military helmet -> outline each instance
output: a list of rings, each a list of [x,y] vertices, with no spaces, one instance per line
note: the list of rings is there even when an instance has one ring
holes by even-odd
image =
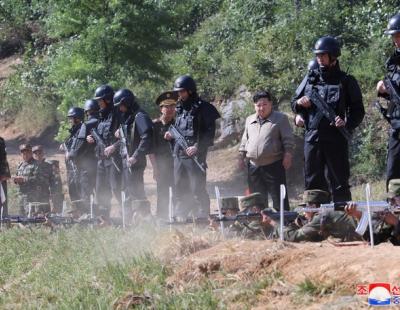
[[[187,75],[182,75],[175,80],[173,90],[176,91],[186,90],[190,93],[196,93],[197,91],[196,83],[195,82],[191,76]]]
[[[327,192],[322,190],[316,189],[311,189],[313,190],[308,190],[304,191],[303,196],[303,202],[298,206],[304,206],[308,203],[314,203],[318,204],[329,203],[330,201],[330,193]]]
[[[73,107],[68,110],[68,112],[67,117],[76,118],[82,120],[84,119],[84,109],[77,107]]]
[[[114,94],[114,91],[112,87],[108,85],[105,84],[98,87],[95,91],[94,99],[98,100],[101,99],[111,102],[113,98]]]
[[[86,99],[84,106],[84,110],[85,112],[92,111],[99,111],[99,105],[97,101],[98,100],[92,99],[88,99],[87,101]]]
[[[115,94],[113,98],[113,102],[115,107],[117,107],[121,104],[123,104],[127,106],[128,108],[133,106],[135,103],[136,98],[132,91],[131,91],[128,89],[119,89]]]
[[[400,14],[397,14],[392,17],[391,18],[388,23],[387,28],[384,33],[384,34],[388,35],[392,35],[400,32]]]
[[[319,38],[315,44],[313,51],[314,54],[318,54],[327,53],[331,56],[336,57],[340,57],[341,53],[340,45],[337,39],[331,36],[326,36]]]
[[[313,59],[309,61],[307,68],[310,72],[310,70],[314,70],[318,69],[319,65],[316,59],[314,57]]]
[[[387,197],[389,198],[393,198],[397,196],[400,196],[400,179],[391,179],[389,182],[388,186],[388,190]]]

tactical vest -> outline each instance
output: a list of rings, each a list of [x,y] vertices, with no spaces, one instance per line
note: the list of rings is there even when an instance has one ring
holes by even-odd
[[[201,102],[202,101],[197,101],[191,105],[191,109],[189,110],[184,109],[182,105],[177,106],[175,125],[180,132],[185,138],[189,146],[193,146],[198,141],[199,137],[198,138],[199,132],[200,116],[198,112]]]
[[[345,95],[343,87],[346,78],[346,74],[342,72],[338,73],[341,75],[338,77],[339,83],[337,84],[328,84],[328,82],[322,80],[322,78],[318,70],[313,70],[315,71],[310,71],[304,93],[307,97],[311,96],[312,91],[316,90],[320,96],[324,99],[329,106],[333,108],[333,109],[343,120],[345,116]],[[308,119],[306,119],[306,128],[313,130],[318,129],[322,119],[323,119],[323,113],[313,104],[309,110]],[[324,119],[325,125],[329,125],[328,120]]]
[[[399,57],[394,55],[394,56],[390,57],[386,64],[387,70],[388,72],[386,77],[390,79],[394,84],[397,88],[399,91],[400,89],[400,68]],[[389,118],[390,122],[391,125],[394,130],[400,130],[400,106],[392,102],[388,103],[387,116]]]
[[[112,140],[114,139],[113,124],[113,113],[109,113],[106,118],[101,119],[97,127],[97,131],[100,136],[106,144],[107,146],[112,144]]]

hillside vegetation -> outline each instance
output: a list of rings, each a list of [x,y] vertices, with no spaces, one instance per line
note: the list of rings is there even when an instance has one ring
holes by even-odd
[[[397,12],[398,1],[391,0],[356,0],[348,1],[330,0],[263,0],[190,0],[186,1],[166,0],[131,0],[79,1],[47,0],[40,1],[5,0],[0,2],[0,58],[20,52],[23,60],[14,74],[1,84],[0,109],[8,115],[19,114],[19,127],[43,127],[61,120],[58,139],[65,135],[65,114],[69,107],[83,104],[84,100],[91,97],[95,88],[101,83],[109,83],[116,88],[131,87],[149,112],[154,112],[154,100],[161,91],[169,88],[178,74],[189,73],[198,81],[201,93],[208,99],[227,99],[243,84],[250,90],[266,87],[272,91],[281,109],[288,110],[288,101],[305,72],[307,63],[312,57],[311,49],[318,37],[328,34],[339,37],[343,47],[341,61],[342,68],[355,76],[363,89],[368,116],[352,141],[352,156],[353,170],[360,180],[373,177],[378,178],[382,175],[385,164],[386,125],[370,105],[375,94],[374,86],[384,73],[384,63],[392,48],[390,39],[382,34],[389,17]]]

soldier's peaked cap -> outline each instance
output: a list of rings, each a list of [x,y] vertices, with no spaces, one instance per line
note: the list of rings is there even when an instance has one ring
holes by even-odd
[[[35,145],[34,147],[33,145],[32,151],[34,152],[39,151],[43,151],[43,149],[42,145]]]
[[[160,106],[160,107],[163,106],[172,105],[176,104],[176,103],[178,99],[178,93],[175,91],[165,91],[167,92],[163,92],[156,100],[156,104]]]
[[[260,205],[264,206],[265,202],[265,198],[261,193],[257,192],[240,198],[239,207],[241,211],[245,210],[247,208]]]
[[[32,146],[29,144],[21,144],[19,147],[20,152],[21,151],[26,150],[32,150]]]
[[[302,203],[298,205],[303,206],[307,204],[308,203],[316,203],[320,204],[325,203],[329,203],[330,201],[330,194],[327,192],[322,190],[314,189],[312,190],[308,190],[304,191],[303,196],[303,203]]]

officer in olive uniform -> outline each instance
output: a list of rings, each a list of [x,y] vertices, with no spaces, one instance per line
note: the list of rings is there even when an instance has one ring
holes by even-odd
[[[17,167],[16,175],[13,179],[14,183],[19,186],[19,204],[20,214],[24,215],[28,212],[27,207],[29,203],[34,203],[33,213],[46,213],[50,212],[50,206],[48,202],[48,194],[45,193],[49,190],[45,188],[48,184],[47,176],[41,172],[40,165],[33,157],[31,144],[23,144],[19,147],[23,160]]]
[[[53,161],[45,159],[43,147],[40,145],[36,145],[32,147],[33,157],[38,163],[41,171],[43,175],[46,179],[46,186],[43,191],[48,197],[47,201],[51,198],[53,206],[52,212],[57,213],[61,212],[63,199],[62,186],[61,179],[59,178],[59,174],[57,175],[55,170]]]
[[[356,223],[353,218],[344,212],[338,211],[333,211],[329,210],[322,213],[314,212],[306,212],[304,217],[302,216],[298,217],[295,221],[284,228],[284,240],[294,242],[309,241],[316,242],[324,240],[331,236],[332,237],[341,239],[341,241],[352,241],[361,240],[361,238],[355,231],[356,227]],[[330,193],[320,190],[306,190],[303,195],[303,203],[299,205],[309,208],[319,208],[320,204],[329,203],[330,201]],[[263,219],[264,224],[271,225],[274,229],[272,236],[275,237],[279,237],[279,224],[264,214]]]
[[[129,219],[134,213],[143,215],[147,215],[151,214],[150,205],[139,203],[135,204],[134,201],[140,200],[146,200],[146,196],[144,188],[144,181],[143,177],[146,164],[146,155],[151,152],[153,133],[151,120],[145,111],[141,109],[133,93],[128,89],[121,89],[115,93],[113,98],[114,106],[119,109],[121,116],[121,122],[120,129],[114,133],[119,139],[119,152],[122,158],[123,170],[123,188],[126,195],[125,206],[132,206],[132,208],[127,210]]]
[[[220,116],[215,107],[209,103],[201,99],[197,93],[196,83],[189,75],[184,75],[175,80],[174,87],[174,91],[178,91],[179,99],[177,103],[175,126],[183,136],[187,142],[188,148],[184,149],[175,142],[171,133],[167,131],[165,138],[172,141],[174,161],[174,171],[176,198],[176,210],[174,213],[178,220],[185,220],[191,210],[188,207],[196,208],[196,202],[199,206],[193,212],[195,217],[204,218],[209,214],[210,200],[206,188],[206,175],[197,165],[191,157],[196,156],[203,167],[207,168],[206,159],[208,148],[213,145],[216,126],[215,122]],[[187,191],[191,196],[191,201],[185,204],[184,196]],[[189,185],[189,190],[187,190],[187,185]]]
[[[400,105],[393,100],[395,98],[390,98],[389,94],[382,80],[377,83],[378,96],[383,97],[389,100],[388,109],[380,109],[385,118],[390,123],[391,129],[389,135],[387,159],[387,184],[392,179],[400,178]],[[393,84],[399,93],[400,87],[400,14],[396,14],[389,21],[385,34],[391,36],[395,48],[393,54],[386,60],[386,67],[387,73],[385,77],[387,79]]]
[[[354,77],[342,71],[339,66],[338,58],[341,52],[338,41],[334,37],[327,36],[319,39],[316,43],[313,51],[319,64],[319,68],[312,70],[308,73],[307,81],[303,87],[299,87],[291,103],[293,112],[300,115],[304,118],[305,132],[304,154],[305,158],[304,172],[305,176],[305,189],[313,189],[318,188],[328,192],[330,186],[334,201],[347,201],[352,199],[348,181],[350,173],[348,155],[348,143],[337,127],[343,127],[351,132],[360,124],[365,114],[360,87]],[[336,116],[334,124],[328,120],[310,99],[312,91],[317,92],[335,112]],[[327,169],[329,182],[325,179],[325,169]]]
[[[0,137],[0,184],[3,189],[4,197],[0,198],[0,205],[3,209],[3,216],[7,216],[8,215],[8,211],[7,190],[7,180],[11,177],[9,167],[7,160],[7,156],[5,143],[4,139]]]
[[[114,91],[110,85],[102,85],[96,89],[94,99],[97,100],[100,108],[99,113],[99,121],[97,126],[87,138],[88,143],[96,144],[97,170],[96,179],[96,199],[98,211],[96,210],[97,215],[109,218],[111,207],[111,202],[112,194],[120,203],[121,199],[121,184],[122,160],[118,150],[118,141],[114,134],[119,127],[120,119],[119,111],[114,108],[113,101]],[[101,141],[96,141],[94,137],[96,133]]]
[[[372,221],[374,244],[376,245],[388,241],[397,246],[400,245],[400,228],[399,213],[395,214],[392,212],[384,211],[382,212],[374,212],[372,215]],[[400,208],[400,179],[391,179],[388,184],[388,188],[387,199],[391,206],[397,209]],[[358,220],[361,219],[362,214],[357,208],[357,203],[352,203],[346,207],[346,211],[351,215]],[[369,226],[363,237],[365,240],[370,241]]]
[[[164,135],[168,130],[170,125],[175,122],[175,109],[178,96],[176,92],[168,91],[163,93],[157,98],[156,103],[160,107],[161,116],[157,119],[153,120],[153,145],[152,154],[149,155],[153,168],[154,178],[157,183],[157,216],[163,219],[168,219],[169,215],[168,211],[169,199],[169,188],[174,189],[174,162],[170,143],[164,139]]]

